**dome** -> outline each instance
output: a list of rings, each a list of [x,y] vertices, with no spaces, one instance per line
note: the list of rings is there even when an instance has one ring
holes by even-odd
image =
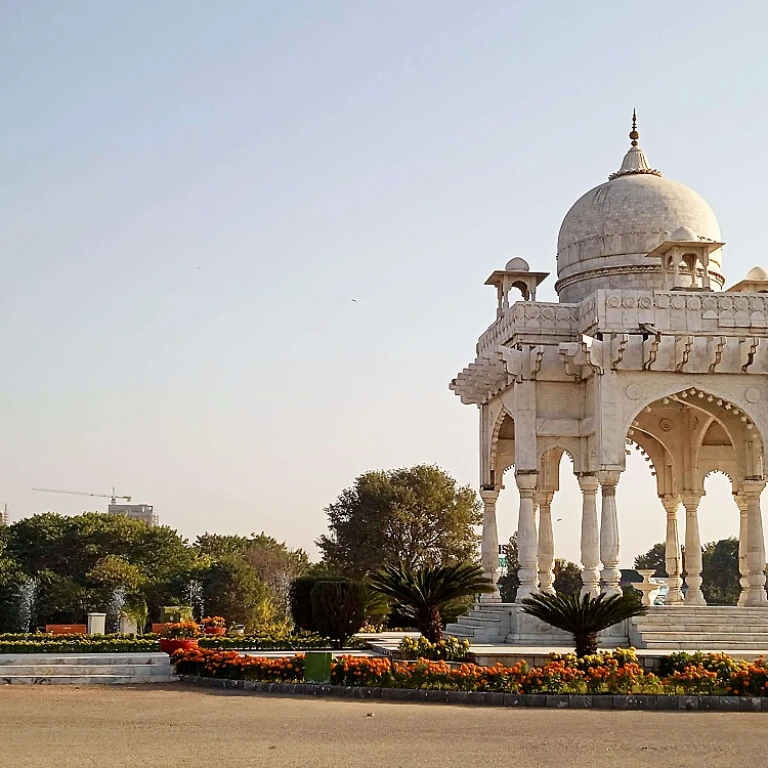
[[[530,271],[529,264],[523,259],[519,257],[515,257],[506,264],[505,271],[526,272]]]
[[[659,172],[650,168],[636,141],[637,133],[634,129],[633,145],[624,160],[621,169],[606,182],[592,189],[581,197],[566,214],[559,232],[557,254],[558,292],[561,302],[578,302],[599,288],[662,288],[661,268],[648,258],[647,254],[674,234],[692,235],[692,239],[720,242],[720,228],[713,211],[703,198],[685,185],[662,177]],[[709,269],[714,286],[722,286],[724,280],[721,273],[721,249],[711,253]]]
[[[757,266],[751,269],[747,274],[746,279],[749,280],[768,280],[768,272],[763,267]]]
[[[685,226],[681,226],[670,235],[669,240],[681,242],[689,242],[698,241],[699,239],[695,232],[689,227]]]

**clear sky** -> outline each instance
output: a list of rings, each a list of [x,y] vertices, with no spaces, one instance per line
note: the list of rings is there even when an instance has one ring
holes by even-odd
[[[715,207],[726,242],[723,267],[731,284],[757,263],[765,264],[765,157],[768,4],[755,2],[535,2],[444,0],[151,2],[0,0],[0,301],[2,498],[14,519],[49,509],[69,513],[97,507],[87,499],[32,493],[34,486],[130,494],[184,534],[262,531],[307,550],[325,529],[324,507],[363,470],[436,462],[464,483],[477,483],[477,412],[448,391],[448,383],[472,358],[477,337],[494,318],[495,298],[483,280],[513,256],[525,256],[535,269],[555,271],[556,233],[569,205],[617,168],[628,145],[629,117],[637,106],[642,145],[652,165],[699,191]],[[664,537],[664,515],[643,460],[632,457],[618,491],[623,563]],[[576,483],[566,476],[553,508],[557,554],[577,561],[580,500]],[[700,517],[703,540],[737,533],[738,515],[723,478],[712,478]],[[514,530],[515,490],[507,490],[499,503],[502,539]],[[554,276],[541,288],[541,300],[554,300]]]

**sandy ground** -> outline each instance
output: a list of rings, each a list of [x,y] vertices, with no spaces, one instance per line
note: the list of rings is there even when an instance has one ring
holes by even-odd
[[[761,765],[768,763],[768,713],[556,711],[345,701],[256,694],[172,685],[81,687],[0,686],[0,767],[5,768],[57,768],[101,766],[143,768],[280,767],[409,768],[459,766],[533,768],[636,768],[647,764],[660,768]]]

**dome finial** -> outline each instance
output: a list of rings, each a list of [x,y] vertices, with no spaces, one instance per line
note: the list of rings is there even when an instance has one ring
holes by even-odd
[[[632,129],[628,137],[631,139],[631,145],[634,147],[638,146],[639,133],[637,130],[637,126],[636,111],[637,110],[633,109],[632,124]]]
[[[658,176],[662,175],[659,171],[650,167],[642,150],[638,145],[639,133],[637,129],[636,109],[633,109],[632,122],[632,129],[628,136],[631,140],[631,145],[630,149],[625,156],[619,171],[608,176],[609,180],[629,175],[646,174]]]

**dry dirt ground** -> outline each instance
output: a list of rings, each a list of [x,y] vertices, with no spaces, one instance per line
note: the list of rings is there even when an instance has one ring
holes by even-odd
[[[562,711],[506,709],[313,699],[195,688],[179,684],[126,687],[70,687],[0,686],[0,767],[5,768],[57,768],[101,766],[112,768],[191,768],[280,767],[409,768],[458,766],[532,768],[635,768],[649,765],[657,768],[762,766],[768,764],[768,713]]]

